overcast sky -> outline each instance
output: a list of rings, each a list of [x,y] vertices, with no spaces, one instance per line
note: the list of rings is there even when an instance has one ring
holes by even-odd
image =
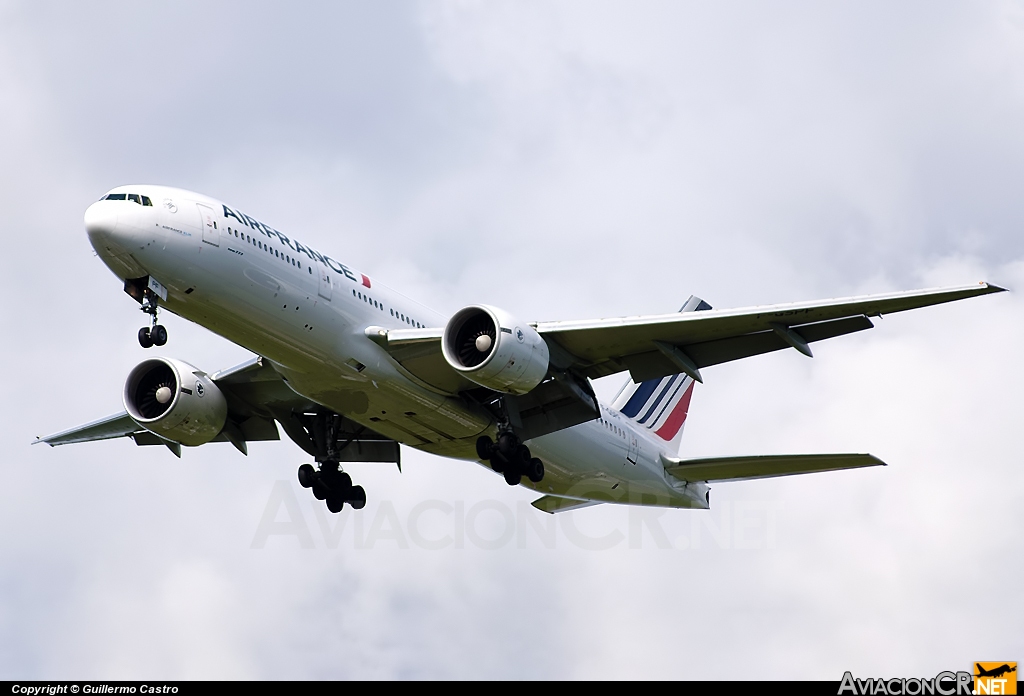
[[[297,2],[57,3],[0,1],[0,275],[4,398],[0,402],[0,675],[4,678],[814,678],[918,676],[969,668],[972,661],[1024,659],[1019,577],[1024,569],[1024,445],[1020,436],[1024,303],[1016,292],[885,318],[872,331],[816,345],[813,361],[790,351],[711,368],[693,398],[683,456],[842,451],[871,452],[889,462],[888,468],[714,486],[711,511],[641,512],[605,504],[552,519],[527,507],[534,496],[480,467],[403,450],[404,473],[383,464],[351,467],[371,499],[364,511],[329,517],[294,478],[306,455],[289,442],[253,444],[247,459],[225,444],[186,450],[181,461],[162,448],[117,441],[58,448],[29,447],[30,439],[119,411],[123,378],[145,356],[134,335],[145,318],[88,246],[81,215],[105,190],[127,183],[158,183],[204,191],[446,313],[475,302],[496,303],[528,321],[675,311],[692,292],[718,308],[977,282],[1024,288],[1024,4],[1017,2],[688,3],[684,2]],[[162,352],[212,371],[249,358],[247,351],[173,316],[164,317],[171,339]],[[615,376],[597,385],[608,396],[623,380]]]

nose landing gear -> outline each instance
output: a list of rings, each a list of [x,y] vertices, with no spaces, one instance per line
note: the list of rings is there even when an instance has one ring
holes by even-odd
[[[528,447],[511,431],[500,432],[496,443],[487,436],[479,437],[476,443],[477,454],[481,460],[488,461],[495,472],[503,475],[507,484],[513,486],[521,484],[524,474],[532,483],[539,483],[544,478],[544,466],[540,459],[532,456]]]
[[[166,344],[168,336],[165,327],[157,323],[158,301],[157,295],[147,288],[141,307],[141,311],[150,315],[152,319],[152,327],[142,327],[138,333],[138,341],[143,348],[149,348],[154,345],[159,346]]]

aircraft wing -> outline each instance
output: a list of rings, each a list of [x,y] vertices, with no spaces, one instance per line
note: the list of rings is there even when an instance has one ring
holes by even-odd
[[[811,356],[810,343],[871,328],[872,317],[1004,291],[1000,286],[982,284],[727,310],[712,310],[644,316],[577,321],[541,322],[533,325],[551,347],[552,364],[561,370],[570,369],[584,377],[597,378],[628,370],[635,383],[683,372],[701,382],[700,368],[792,347]],[[385,348],[404,367],[417,378],[451,393],[477,387],[447,365],[440,350],[443,328],[392,330],[371,327],[366,334]]]
[[[90,423],[42,438],[38,438],[31,444],[37,444],[43,442],[52,446],[116,438],[130,435],[143,429],[124,411]]]
[[[574,368],[589,377],[596,378],[628,370],[636,383],[683,371],[701,382],[699,368],[792,347],[810,356],[809,343],[873,327],[868,318],[1003,291],[1000,287],[981,283],[974,285],[727,310],[714,310],[586,321],[544,322],[536,325],[536,330],[550,343],[554,342],[574,358]]]
[[[779,455],[709,458],[684,460],[661,455],[667,473],[680,480],[690,482],[746,480],[875,466],[885,466],[884,462],[870,454],[813,454],[809,455]]]
[[[244,452],[244,443],[250,441],[279,440],[280,436],[274,421],[278,415],[308,410],[316,406],[294,392],[268,362],[257,357],[231,368],[216,373],[210,376],[225,395],[228,403],[229,421],[233,427],[229,427],[213,441],[230,441]],[[124,410],[105,418],[52,435],[36,439],[32,444],[45,443],[53,446],[130,436],[138,445],[152,445],[165,444],[180,456],[180,447],[142,428]]]

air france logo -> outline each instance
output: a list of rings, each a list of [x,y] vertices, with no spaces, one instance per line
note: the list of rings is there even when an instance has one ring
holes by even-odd
[[[519,342],[523,343],[525,339],[525,335],[521,328],[516,327],[515,332],[516,337]]]
[[[177,207],[172,199],[167,198],[163,200],[163,205],[169,212],[174,213],[177,211]]]
[[[197,381],[195,385],[195,392],[198,397],[203,397],[205,393],[205,389],[203,385],[200,381]]]

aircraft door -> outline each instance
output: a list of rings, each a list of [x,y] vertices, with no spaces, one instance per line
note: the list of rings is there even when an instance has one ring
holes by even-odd
[[[201,204],[197,204],[201,218],[202,236],[203,242],[210,244],[214,246],[219,246],[219,239],[220,233],[213,209],[208,206]]]
[[[320,297],[327,300],[331,300],[332,288],[332,282],[329,269],[322,265],[317,266],[319,272],[318,291]]]
[[[631,431],[627,431],[627,442],[628,442],[626,459],[628,463],[636,465],[639,455],[639,440],[636,434]]]

